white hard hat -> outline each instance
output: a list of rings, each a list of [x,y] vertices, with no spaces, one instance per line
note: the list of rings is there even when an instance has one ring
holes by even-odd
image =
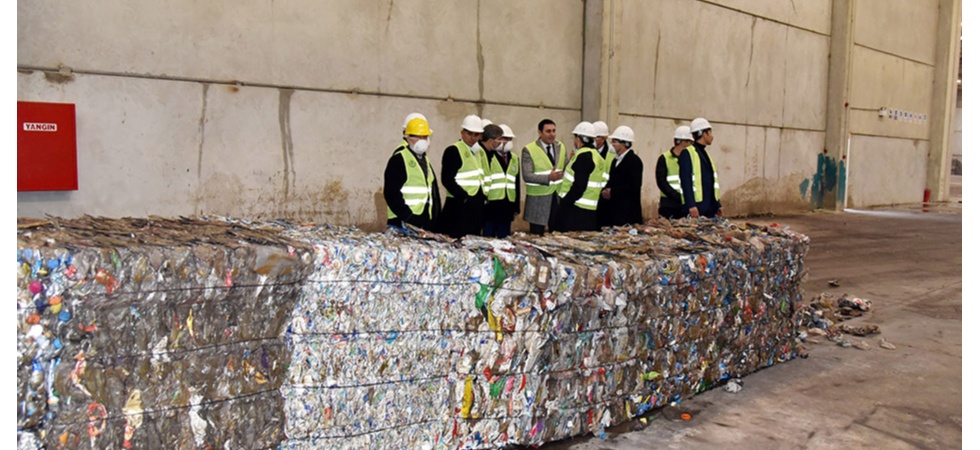
[[[705,130],[712,128],[710,123],[705,119],[700,117],[695,119],[691,122],[690,131],[693,133]]]
[[[593,122],[593,126],[595,127],[595,132],[597,137],[602,137],[609,136],[609,130],[608,126],[605,122],[601,121]]]
[[[422,119],[428,122],[424,115],[420,114],[422,113],[413,112],[406,116],[403,125],[403,129],[407,127],[408,123],[413,119],[418,118]]]
[[[615,139],[620,141],[633,142],[635,137],[633,130],[627,126],[623,125],[616,128],[610,138]]]
[[[689,126],[683,125],[676,128],[673,137],[674,139],[683,140],[688,140],[693,141],[694,139]]]
[[[596,138],[596,133],[595,126],[589,122],[582,122],[575,126],[572,132],[573,135],[578,135],[591,138]]]
[[[501,124],[499,125],[503,132],[502,136],[505,137],[511,138],[515,138],[515,136],[513,132],[509,126],[505,124]]]
[[[485,127],[488,125],[493,124],[493,123],[491,120],[484,118],[482,120],[482,126]]]
[[[465,130],[476,133],[481,133],[484,131],[484,127],[481,118],[475,115],[467,115],[463,120],[462,124],[462,128]]]

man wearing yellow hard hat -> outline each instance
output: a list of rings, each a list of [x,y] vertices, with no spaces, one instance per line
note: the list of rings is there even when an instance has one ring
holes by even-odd
[[[385,170],[383,194],[387,205],[388,226],[403,227],[407,223],[429,231],[436,231],[436,224],[440,211],[441,203],[436,175],[426,154],[432,132],[424,117],[413,117],[408,120],[404,127],[404,138],[389,159]]]

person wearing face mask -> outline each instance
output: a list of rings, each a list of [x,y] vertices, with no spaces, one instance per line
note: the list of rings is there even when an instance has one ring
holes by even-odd
[[[564,174],[562,182],[558,189],[559,202],[556,217],[556,231],[593,231],[598,229],[596,210],[601,191],[605,184],[603,176],[603,160],[594,148],[595,126],[588,122],[581,122],[573,130],[575,152]]]
[[[607,226],[621,226],[631,224],[638,224],[643,222],[642,214],[641,195],[643,168],[642,159],[631,149],[634,138],[634,132],[629,126],[619,126],[610,137],[611,144],[615,157],[612,161],[608,181],[605,188],[601,192],[600,209],[607,218],[603,219],[600,214],[600,221]]]
[[[567,152],[563,143],[556,140],[556,125],[554,121],[546,118],[538,122],[539,139],[527,144],[522,150],[520,159],[521,163],[520,172],[526,188],[524,212],[524,218],[530,225],[530,234],[544,235],[546,225],[553,231],[557,199],[556,191],[562,180],[566,163]]]
[[[520,211],[520,188],[517,178],[519,174],[520,163],[512,152],[514,135],[511,129],[504,123],[499,126],[489,125],[484,128],[483,138],[489,161],[491,183],[487,195],[488,199],[485,216],[484,236],[503,238],[509,236],[511,232],[511,224]],[[492,144],[487,144],[497,134],[498,130],[503,134],[499,135],[498,143],[490,149]]]
[[[407,223],[429,231],[435,231],[441,207],[441,203],[436,176],[426,153],[432,132],[424,118],[412,118],[403,126],[404,138],[389,159],[384,174],[384,185],[383,192],[387,208],[387,225],[397,227],[404,227]]]
[[[479,143],[484,129],[480,117],[472,114],[464,118],[460,132],[461,140],[445,149],[442,158],[441,178],[447,197],[440,218],[442,232],[454,238],[459,238],[467,234],[480,235],[483,228],[483,216],[486,200],[486,192],[489,187],[489,167],[485,152]]]

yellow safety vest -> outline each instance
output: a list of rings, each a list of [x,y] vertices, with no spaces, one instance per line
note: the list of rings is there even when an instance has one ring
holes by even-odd
[[[607,152],[603,160],[602,176],[605,183],[608,183],[610,176],[611,169],[617,156],[615,151],[610,144],[608,145]]]
[[[700,158],[696,149],[693,145],[686,147],[686,149],[690,155],[693,171],[693,190],[695,198],[695,202],[698,203],[703,201],[703,192],[701,189],[701,178],[702,174],[701,169]],[[720,187],[718,181],[718,176],[716,167],[714,161],[709,156],[714,176],[714,189],[715,199],[720,199]]]
[[[565,166],[565,157],[566,153],[564,145],[560,142],[556,142],[555,147],[558,154],[556,156],[556,162],[553,166],[544,149],[537,145],[537,140],[526,145],[532,160],[535,175],[548,175],[554,170],[563,170]],[[548,184],[540,184],[529,182],[525,182],[527,196],[543,196],[553,194],[562,182],[562,179],[550,181]]]
[[[516,187],[517,177],[519,170],[519,163],[516,157],[511,153],[508,162],[508,166],[505,171],[496,157],[489,157],[490,161],[490,173],[491,183],[490,188],[487,194],[488,200],[501,200],[505,198],[512,202],[516,200]]]
[[[489,187],[489,178],[487,174],[489,170],[486,159],[486,155],[482,148],[475,154],[463,141],[457,141],[455,146],[459,153],[462,164],[454,178],[457,184],[470,196],[475,196],[478,191],[482,190],[486,193]],[[452,193],[447,191],[447,198],[453,198]]]
[[[570,190],[575,180],[574,165],[578,158],[585,154],[589,155],[593,160],[594,164],[594,168],[588,176],[588,184],[581,198],[575,201],[575,205],[587,210],[596,210],[601,191],[605,185],[602,175],[604,160],[594,148],[588,147],[583,147],[576,151],[566,170],[558,192],[559,197],[563,198]]]
[[[428,171],[424,174],[415,156],[405,145],[397,149],[396,154],[401,154],[405,167],[407,178],[400,191],[406,204],[414,215],[421,215],[424,211],[431,220],[432,217],[432,209],[434,201],[431,194],[435,179],[434,172],[428,159],[424,157]],[[388,220],[398,217],[388,206],[387,213]]]
[[[666,165],[667,173],[666,182],[680,194],[683,202],[683,191],[681,185],[679,160],[677,156],[673,155],[672,149],[663,153]],[[667,197],[665,193],[661,191],[661,197],[665,198]],[[694,179],[692,174],[692,183]]]

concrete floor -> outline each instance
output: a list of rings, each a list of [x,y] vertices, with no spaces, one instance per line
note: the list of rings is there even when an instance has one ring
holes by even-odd
[[[608,438],[582,437],[549,444],[541,448],[556,450],[725,448],[746,449],[963,448],[962,366],[962,210],[957,198],[950,203],[930,206],[925,213],[921,205],[852,212],[818,212],[801,215],[743,219],[754,223],[779,223],[810,236],[811,246],[805,264],[810,272],[803,286],[806,300],[825,292],[844,293],[872,301],[872,312],[846,322],[851,325],[878,324],[882,334],[863,338],[846,336],[870,344],[870,350],[840,347],[820,336],[808,340],[809,357],[775,365],[745,377],[743,391],[733,394],[717,388],[682,402],[682,406],[698,411],[690,422],[670,422],[659,412],[647,414],[652,420],[641,430],[636,420],[610,430]],[[879,345],[881,337],[898,348],[889,351]],[[839,280],[839,287],[829,287],[829,280]]]

